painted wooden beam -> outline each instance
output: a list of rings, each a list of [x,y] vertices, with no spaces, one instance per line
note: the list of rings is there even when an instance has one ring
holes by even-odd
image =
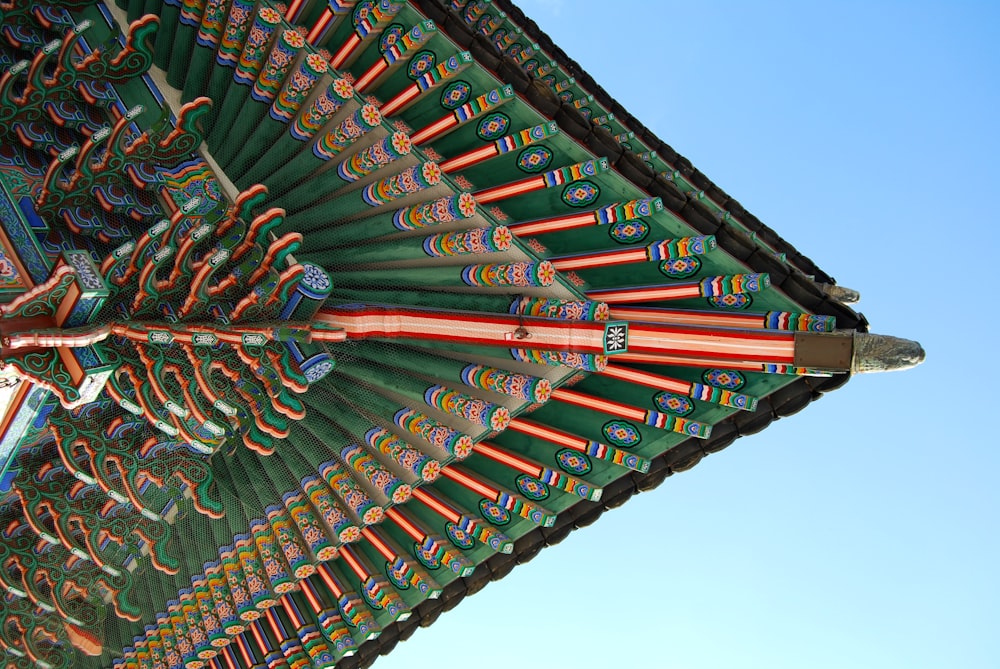
[[[648,472],[650,465],[649,461],[632,453],[595,441],[583,438],[532,420],[521,418],[513,418],[508,426],[508,430],[534,437],[560,447],[567,448],[589,456],[639,472]]]
[[[610,308],[611,317],[617,319],[674,325],[697,325],[754,329],[790,330],[795,331],[829,332],[836,328],[836,319],[832,316],[782,311],[772,311],[761,313],[674,309],[655,307],[637,307],[621,305]]]
[[[645,198],[605,206],[592,211],[563,215],[507,224],[512,232],[519,237],[525,237],[597,225],[605,225],[634,220],[646,216],[650,216],[664,208],[661,198]]]
[[[609,162],[606,157],[594,160],[590,160],[554,170],[535,176],[481,190],[474,193],[476,200],[481,204],[491,203],[534,192],[567,184],[588,177],[592,177],[611,168]]]
[[[598,321],[562,320],[502,314],[451,311],[380,305],[345,305],[323,308],[317,313],[316,320],[343,330],[349,339],[381,338],[386,339],[413,339],[507,347],[515,346],[523,348],[598,354],[618,353],[625,350],[623,339],[627,332],[627,325],[618,321]]]
[[[613,400],[569,389],[561,388],[553,391],[552,399],[579,407],[637,421],[650,426],[706,440],[711,435],[711,425],[656,411],[644,409]]]
[[[576,271],[637,263],[654,262],[684,257],[703,255],[715,249],[716,243],[715,236],[704,236],[686,237],[655,242],[651,244],[634,248],[618,249],[554,257],[549,258],[558,271]]]
[[[463,51],[449,57],[422,75],[415,81],[381,105],[379,110],[387,117],[399,114],[406,110],[455,77],[474,63],[470,52]]]
[[[459,172],[510,152],[549,138],[558,134],[558,126],[553,120],[506,136],[485,146],[472,149],[464,153],[441,162],[441,169],[446,173]]]
[[[770,286],[770,277],[765,273],[760,274],[740,274],[709,277],[698,281],[683,282],[615,288],[597,289],[586,292],[590,299],[608,302],[612,305],[634,303],[663,301],[758,292]]]
[[[608,364],[599,374],[626,382],[673,393],[681,394],[694,399],[748,411],[755,410],[758,401],[757,397],[742,394],[700,383],[697,383],[653,373],[625,366]]]
[[[488,111],[492,111],[516,97],[513,87],[506,85],[487,92],[474,100],[464,104],[447,114],[414,132],[410,137],[414,144],[419,146],[432,140],[439,139],[466,123],[479,117]]]

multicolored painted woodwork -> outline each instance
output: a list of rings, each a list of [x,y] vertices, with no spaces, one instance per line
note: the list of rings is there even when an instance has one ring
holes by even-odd
[[[565,492],[571,493],[592,501],[600,501],[602,491],[579,479],[567,475],[513,453],[488,442],[479,442],[475,448],[476,452],[525,476],[532,477],[538,482],[547,486],[553,486]]]
[[[555,400],[636,421],[655,427],[680,433],[688,436],[706,439],[711,435],[711,426],[695,421],[657,411],[643,409],[607,399],[597,397],[567,389],[556,389],[551,397]]]
[[[657,404],[662,407],[665,403],[673,407],[667,410],[673,413],[682,411],[672,404],[672,393],[681,393],[690,398],[748,411],[756,410],[758,398],[704,384],[691,382],[645,371],[610,364],[598,372],[608,377],[653,388],[670,395],[671,399],[663,399],[658,394]],[[684,403],[684,415],[694,408],[690,403]]]
[[[266,61],[253,85],[251,96],[254,100],[269,102],[276,101],[282,81],[291,67],[297,53],[304,45],[304,40],[300,33],[294,30],[283,30],[275,40],[271,48]],[[306,78],[315,80],[321,74],[327,70],[324,66],[317,64],[307,71]],[[302,93],[298,93],[299,98],[304,97]],[[302,65],[308,65],[304,59]]]
[[[364,72],[359,75],[354,83],[355,90],[363,95],[370,88],[375,87],[397,68],[408,62],[418,48],[430,39],[437,31],[436,25],[431,21],[425,21],[413,26],[403,34],[383,53],[381,57]]]
[[[482,365],[471,364],[462,369],[461,378],[467,385],[488,390],[538,404],[546,402],[551,396],[551,382],[547,379],[520,374]]]
[[[600,354],[590,354],[560,351],[527,349],[521,348],[513,348],[509,351],[513,360],[524,362],[528,362],[540,365],[571,368],[590,372],[601,371],[608,363],[607,355]]]
[[[659,198],[643,198],[619,204],[609,205],[588,213],[571,214],[515,223],[510,225],[513,232],[520,237],[556,232],[595,225],[615,225],[654,215],[663,209],[663,201]]]
[[[418,502],[446,520],[452,525],[445,525],[453,529],[452,535],[457,530],[499,553],[508,554],[512,552],[513,546],[512,542],[508,536],[494,527],[479,521],[471,515],[461,513],[458,506],[444,495],[433,488],[421,488],[414,491],[414,499]],[[427,560],[430,556],[423,554],[418,554],[417,558]],[[496,504],[487,499],[488,504]],[[487,520],[490,518],[484,514]]]
[[[232,73],[232,82],[236,86],[227,86],[220,106],[212,108],[208,124],[212,126],[206,138],[210,147],[217,149],[233,124],[238,122],[242,111],[249,100],[255,84],[264,69],[269,54],[268,47],[281,21],[281,15],[274,9],[267,6],[259,6],[242,42],[239,58]],[[291,63],[291,54],[302,43],[299,35],[288,32],[290,41],[283,44],[280,37],[271,53],[277,54],[272,69],[287,68]],[[265,83],[262,92],[271,86]],[[231,8],[230,19],[235,16]]]
[[[386,28],[388,24],[404,6],[404,3],[387,0],[380,0],[356,7],[352,15],[353,30],[339,46],[330,61],[331,66],[338,69],[350,66],[356,58],[361,55],[363,46],[370,44],[372,40]],[[319,38],[327,28],[327,22],[338,14],[332,10],[328,15],[325,11],[323,16],[313,27],[309,34],[310,43],[320,44]]]
[[[387,116],[400,114],[415,104],[428,94],[443,85],[466,69],[474,62],[470,52],[464,51],[445,59],[437,65],[421,74],[413,83],[380,106],[380,111]]]
[[[671,240],[665,240],[638,248],[569,255],[549,258],[555,268],[561,271],[578,271],[615,265],[643,262],[655,262],[706,254],[716,248],[716,239],[712,236],[697,236]]]
[[[412,146],[407,134],[400,132],[395,132],[390,136],[356,153],[345,161],[341,162],[337,168],[337,174],[346,182],[352,182],[357,181],[380,169],[391,162],[399,159],[409,154]]]
[[[363,248],[352,248],[352,262],[343,266],[344,272],[356,269],[368,270],[389,269],[398,262],[412,259],[443,258],[466,255],[479,255],[508,252],[511,248],[513,238],[508,229],[502,226],[491,228],[475,228],[471,230],[437,234],[421,238],[415,237],[370,244]],[[313,253],[299,254],[301,260],[321,260],[322,253],[318,251]]]
[[[305,141],[315,135],[319,130],[345,102],[353,96],[354,91],[349,81],[341,78],[331,82],[324,91],[314,98],[310,107],[306,109],[304,113],[297,115],[290,129],[291,136],[300,141]]]
[[[399,307],[346,305],[339,307],[322,309],[317,315],[317,320],[343,330],[349,339],[361,339],[387,336],[399,340],[411,339],[509,347],[514,341],[526,348],[565,352],[574,355],[588,354],[605,355],[611,351],[621,352],[621,346],[627,339],[627,328],[623,331],[624,323],[608,321],[567,321],[500,314],[482,314]]]
[[[720,313],[716,311],[704,311],[650,307],[633,307],[617,306],[609,310],[613,318],[678,325],[700,325],[741,328],[825,332],[833,332],[836,328],[836,319],[831,316],[816,315],[792,312],[740,313]]]
[[[435,139],[439,139],[456,130],[463,125],[482,116],[515,98],[514,89],[508,85],[490,91],[456,108],[452,112],[425,126],[411,135],[411,140],[418,146]]]
[[[800,362],[797,333],[831,333],[833,318],[808,313],[724,251],[585,147],[558,134],[560,125],[501,83],[413,7],[404,2],[192,0],[117,0],[112,8],[86,2],[4,9],[0,29],[16,51],[0,56],[0,131],[8,139],[0,153],[0,322],[6,378],[21,383],[0,444],[14,489],[0,494],[1,642],[14,666],[331,666],[422,607],[495,553],[511,553],[517,540],[632,471],[648,472],[654,457],[688,437],[705,439],[720,416],[743,410],[810,369]],[[528,97],[551,90],[566,121],[579,113],[715,217],[721,227],[786,263],[638,136],[510,17],[486,2],[451,3],[462,22],[533,79]],[[143,76],[155,57],[172,92]],[[133,21],[123,48],[111,19]],[[850,358],[850,337],[830,337]]]
[[[473,445],[472,439],[467,435],[462,434],[456,430],[418,411],[411,409],[402,409],[392,418],[396,425],[407,432],[423,439],[429,443],[445,451],[456,458],[463,459],[471,453]]]
[[[441,163],[442,170],[447,173],[456,172],[482,163],[488,160],[552,137],[558,134],[558,125],[554,122],[550,122],[525,129],[515,134],[507,135],[487,146],[475,149],[449,159]]]
[[[589,301],[579,301],[541,298],[521,297],[510,303],[509,313],[530,316],[535,316],[568,320],[580,320],[603,321],[608,320],[612,315],[606,303]]]
[[[450,414],[458,416],[473,423],[477,423],[494,431],[501,431],[509,425],[510,416],[507,408],[457,391],[440,385],[434,385],[427,389],[424,396],[425,402],[430,406]]]
[[[531,177],[514,182],[474,192],[477,202],[484,204],[500,201],[510,198],[524,195],[538,190],[557,187],[573,183],[588,177],[592,177],[609,169],[609,164],[606,158],[595,159],[550,171],[536,177]]]
[[[269,177],[293,157],[301,147],[300,142],[308,141],[353,97],[353,89],[347,79],[339,78],[328,84],[315,95],[307,107],[301,108],[288,125],[287,134],[281,134],[268,146],[259,147],[248,143],[244,146],[233,167],[237,184],[244,188],[261,181],[267,181],[271,188],[275,187]],[[308,75],[303,82],[296,72],[285,84],[303,88],[310,83]],[[269,116],[277,122],[283,121],[281,112],[276,119],[274,113],[276,106],[283,104],[284,90],[272,106]],[[314,62],[313,53],[304,58],[303,64]],[[315,82],[309,89],[322,84]],[[245,173],[240,175],[239,170],[245,168]],[[318,59],[325,65],[326,60]],[[294,98],[288,97],[289,102]]]
[[[795,333],[755,330],[746,331],[692,326],[672,326],[649,323],[632,323],[629,332],[629,353],[668,354],[683,357],[686,353],[702,360],[709,359],[720,361],[714,364],[727,364],[731,362],[765,362],[775,364],[790,364],[794,362]]]
[[[513,286],[522,287],[551,285],[555,277],[555,271],[552,265],[547,261],[536,263],[484,264],[468,266],[462,270],[462,279],[467,285],[488,287],[497,286]]]
[[[420,165],[408,168],[397,174],[381,180],[368,186],[361,191],[363,202],[372,207],[377,207],[431,187],[440,182],[441,176],[441,170],[435,162],[426,162]]]
[[[700,281],[626,288],[615,288],[592,290],[587,292],[588,297],[614,304],[633,302],[637,303],[684,299],[694,297],[709,297],[735,295],[758,292],[771,286],[768,274],[738,274],[709,277]]]
[[[304,44],[304,38],[295,30],[284,30],[277,34],[270,47],[267,59],[256,78],[248,99],[240,106],[238,118],[225,127],[226,136],[237,135],[248,138],[245,143],[224,142],[214,148],[213,156],[219,165],[235,174],[241,174],[249,160],[245,158],[238,163],[234,161],[254,142],[269,142],[281,135],[284,124],[280,116],[276,122],[273,117],[276,106],[281,102],[285,105],[277,108],[287,113],[296,109],[295,100],[301,101],[325,69],[325,62],[319,59],[320,74],[307,67],[309,58],[302,59],[302,64],[293,77],[289,77],[288,85],[282,86],[282,81],[295,63],[297,54]],[[291,100],[280,101],[278,97],[279,91],[288,92],[290,84],[296,84],[298,89],[292,93],[295,97]],[[216,140],[211,135],[207,138],[211,145]]]
[[[470,193],[460,193],[451,196],[418,205],[400,209],[393,213],[391,220],[394,227],[400,230],[409,230],[451,222],[459,219],[472,217],[476,211],[476,200]]]
[[[382,118],[376,107],[371,104],[365,104],[355,111],[338,125],[316,139],[312,146],[312,157],[324,161],[329,161],[337,156],[373,129],[379,127]],[[288,163],[267,179],[269,188],[280,190],[289,190],[289,186],[303,173],[316,169],[315,161],[310,159],[309,154],[300,153],[296,160]],[[288,204],[294,201],[291,196],[275,199],[278,204]],[[291,189],[292,194],[296,191]]]
[[[366,442],[370,447],[388,457],[394,462],[425,481],[433,481],[439,474],[440,467],[439,463],[413,448],[407,443],[384,428],[372,428],[365,435]]]
[[[442,476],[474,493],[482,496],[488,501],[496,504],[503,509],[543,527],[551,527],[557,518],[554,513],[534,502],[549,495],[538,481],[527,481],[519,489],[522,494],[514,493],[494,484],[484,477],[462,466],[452,465],[442,470]]]

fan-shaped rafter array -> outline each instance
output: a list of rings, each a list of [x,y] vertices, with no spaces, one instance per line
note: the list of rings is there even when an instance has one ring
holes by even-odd
[[[118,0],[113,7],[90,1],[1,5],[0,108],[5,283],[0,318],[6,377],[19,381],[4,428],[9,490],[2,501],[0,646],[14,667],[318,667],[363,665],[464,597],[626,498],[843,383],[875,341],[825,276],[629,116],[512,7],[479,1],[438,4],[374,1]]]

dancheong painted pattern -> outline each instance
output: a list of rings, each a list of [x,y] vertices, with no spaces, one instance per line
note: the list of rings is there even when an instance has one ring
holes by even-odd
[[[843,383],[851,372],[920,362],[917,344],[872,335],[829,278],[636,121],[506,1],[215,0],[0,2],[0,381],[8,394],[0,438],[0,657],[9,667],[226,668],[366,666],[437,615],[601,513]]]

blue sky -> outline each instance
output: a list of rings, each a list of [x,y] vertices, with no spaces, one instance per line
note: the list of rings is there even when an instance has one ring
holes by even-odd
[[[998,325],[994,266],[1000,249],[996,120],[1000,97],[1000,4],[900,2],[780,3],[541,0],[518,4],[629,111],[841,283],[858,290],[873,331],[917,339],[928,351],[925,365],[905,373],[858,377],[806,410],[736,444],[613,512],[460,605],[376,663],[380,669],[443,663],[480,669],[614,666],[699,668],[1000,667],[1000,597],[997,470],[993,365]]]

